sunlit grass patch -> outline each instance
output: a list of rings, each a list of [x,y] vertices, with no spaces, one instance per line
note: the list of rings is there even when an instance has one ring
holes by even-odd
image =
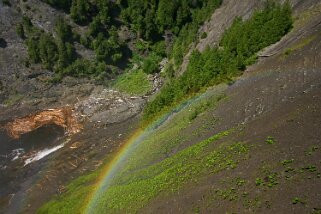
[[[149,92],[152,88],[151,82],[147,79],[148,75],[141,70],[135,70],[137,71],[132,71],[124,74],[118,77],[115,82],[113,86],[116,89],[122,92],[124,92],[131,95],[144,95]]]
[[[76,213],[74,214],[81,213],[84,208],[87,197],[90,195],[94,188],[94,184],[100,172],[99,170],[92,173],[78,178],[72,182],[66,187],[67,191],[64,194],[56,196],[56,197],[47,203],[36,212],[42,214],[56,213],[63,214]]]
[[[249,147],[243,143],[236,143],[229,145],[218,146],[217,149],[208,151],[208,146],[213,143],[229,134],[229,132],[223,132],[221,133],[190,147],[163,161],[141,170],[137,172],[133,172],[128,180],[117,185],[117,181],[103,194],[96,210],[98,214],[104,210],[119,211],[127,212],[128,211],[134,212],[141,208],[151,200],[162,192],[166,192],[170,193],[178,190],[186,184],[192,182],[196,183],[200,177],[213,173],[217,173],[228,168],[232,169],[236,167],[239,161],[247,154]]]

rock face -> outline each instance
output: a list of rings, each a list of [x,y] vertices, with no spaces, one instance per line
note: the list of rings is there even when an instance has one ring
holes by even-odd
[[[84,99],[75,104],[75,109],[79,115],[82,120],[88,120],[92,122],[104,124],[110,124],[122,122],[140,113],[145,102],[144,98],[138,97],[130,97],[119,92],[112,90],[102,89],[104,90],[99,90],[93,91],[89,97]]]
[[[21,135],[28,133],[46,125],[50,125],[54,124],[63,127],[66,131],[67,134],[73,134],[77,133],[81,130],[82,126],[78,123],[75,117],[74,117],[72,109],[69,107],[65,107],[60,109],[49,109],[36,114],[32,115],[22,118],[16,119],[12,122],[6,123],[5,128],[10,136],[15,139],[19,139]]]

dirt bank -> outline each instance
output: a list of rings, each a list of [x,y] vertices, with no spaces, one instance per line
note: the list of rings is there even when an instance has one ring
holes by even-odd
[[[42,127],[45,126],[54,124],[61,127],[65,130],[66,135],[72,135],[80,132],[82,127],[77,120],[74,114],[73,115],[73,110],[69,107],[65,107],[60,109],[49,109],[23,118],[19,118],[5,124],[4,128],[7,132],[9,136],[15,139],[20,139],[21,135],[26,134]]]

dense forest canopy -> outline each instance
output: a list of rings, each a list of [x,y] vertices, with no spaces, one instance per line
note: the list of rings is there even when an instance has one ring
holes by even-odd
[[[218,6],[221,2],[220,0],[207,0],[203,1],[199,0],[173,0],[175,1],[161,0],[158,1],[154,0],[150,1],[146,0],[129,0],[127,1],[121,1],[121,5],[123,9],[121,14],[124,21],[128,24],[132,25],[135,30],[144,38],[149,40],[155,38],[164,34],[166,30],[170,31],[175,34],[178,35],[183,26],[195,20],[201,22],[205,20],[200,16],[207,16],[206,11]],[[198,11],[203,10],[203,15]]]
[[[24,17],[22,22],[17,28],[17,33],[21,38],[25,40],[28,47],[29,61],[25,64],[36,63],[40,63],[46,68],[55,71],[59,80],[62,76],[69,75],[79,77],[90,76],[96,78],[103,78],[112,73],[112,69],[107,69],[111,66],[117,66],[131,57],[133,62],[139,65],[144,72],[149,74],[154,73],[159,71],[159,62],[165,57],[169,57],[177,66],[181,63],[184,53],[187,52],[189,45],[198,38],[198,28],[221,3],[221,0],[208,0],[204,1],[198,0],[177,0],[173,1],[163,0],[154,0],[150,1],[144,0],[124,0],[114,1],[96,0],[92,1],[86,0],[74,0],[70,1],[58,0],[42,0],[46,3],[70,15],[72,21],[81,26],[86,26],[86,32],[80,34],[72,29],[64,19],[60,17],[56,19],[56,25],[54,34],[46,33],[34,26],[28,17]],[[120,26],[126,26],[136,34],[136,45],[134,49],[129,50],[127,43],[120,38],[119,33]],[[83,59],[77,52],[74,46],[75,43],[79,43],[85,47],[93,50],[95,54],[95,59]],[[83,70],[83,63],[92,71],[88,72]],[[168,34],[171,38],[169,42],[163,37]],[[42,41],[37,43],[38,38]]]

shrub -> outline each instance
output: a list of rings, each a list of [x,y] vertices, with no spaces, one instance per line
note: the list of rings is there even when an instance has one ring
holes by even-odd
[[[17,25],[16,31],[19,37],[23,39],[25,39],[25,35],[23,26],[21,23]]]
[[[201,39],[203,39],[207,38],[207,33],[205,32],[204,31],[201,35]]]
[[[59,39],[60,39],[64,42],[69,42],[73,40],[73,36],[74,37],[70,26],[67,24],[66,23],[62,17],[58,17],[55,24],[55,31]]]
[[[161,59],[162,58],[154,54],[151,54],[151,55],[144,59],[142,67],[143,71],[148,74],[152,74],[158,72],[159,70],[159,63]]]
[[[28,38],[28,41],[27,39],[26,43],[28,50],[28,54],[29,58],[31,61],[31,62],[35,63],[39,63],[40,61],[39,49],[38,44],[38,39],[36,38],[30,37],[32,38]]]
[[[92,76],[93,77],[98,76],[102,73],[106,71],[103,67],[101,67],[100,63],[95,63],[85,59],[78,59],[75,61],[69,66],[65,69],[64,68],[63,73],[64,75],[68,75],[76,77],[88,77]],[[97,69],[98,65],[100,69]]]
[[[129,94],[134,95],[144,95],[152,89],[151,84],[147,79],[147,76],[143,71],[139,70],[138,71],[134,71],[127,73],[124,74],[118,77],[115,82],[114,86],[116,89]]]
[[[45,66],[48,69],[52,69],[54,65],[58,59],[58,51],[56,43],[54,41],[53,37],[45,33],[42,33],[40,37],[38,46],[39,50],[39,56],[41,61]]]
[[[157,55],[162,57],[166,57],[166,46],[165,41],[160,41],[156,43],[151,47],[151,48],[153,52]]]
[[[70,12],[71,17],[76,23],[80,24],[84,24],[88,22],[89,20],[89,13],[91,9],[89,2],[90,1],[84,0],[73,0],[71,5]]]
[[[30,33],[31,29],[32,31],[33,25],[31,21],[30,18],[29,18],[25,16],[23,16],[22,20],[22,24],[25,30],[29,33]]]

